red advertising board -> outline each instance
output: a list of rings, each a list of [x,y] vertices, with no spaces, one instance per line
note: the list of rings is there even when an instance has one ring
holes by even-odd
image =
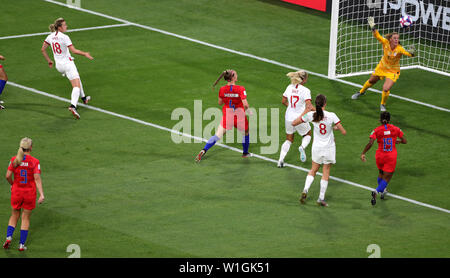
[[[291,3],[306,7],[318,10],[323,11],[325,12],[327,9],[327,0],[282,0],[282,1]]]

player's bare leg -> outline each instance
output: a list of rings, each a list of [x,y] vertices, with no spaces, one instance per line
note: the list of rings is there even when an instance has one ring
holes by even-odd
[[[10,218],[8,224],[8,228],[6,240],[3,246],[4,249],[8,249],[10,246],[12,239],[12,233],[13,233],[16,226],[19,218],[20,216],[20,210],[18,210],[12,209],[11,217]]]

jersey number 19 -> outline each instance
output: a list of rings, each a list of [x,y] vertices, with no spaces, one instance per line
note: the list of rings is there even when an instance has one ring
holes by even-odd
[[[392,151],[392,138],[383,138],[383,151],[389,152]]]

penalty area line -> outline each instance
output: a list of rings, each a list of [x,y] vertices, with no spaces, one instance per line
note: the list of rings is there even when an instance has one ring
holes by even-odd
[[[188,137],[198,141],[207,142],[207,139],[202,138],[168,128],[155,124],[120,114],[92,106],[79,103],[78,105],[86,108],[92,110],[127,120],[129,120],[143,125],[152,127],[182,136]],[[22,89],[26,91],[44,96],[64,102],[68,103],[72,102],[68,99],[45,92],[9,81],[8,80],[8,85]],[[435,206],[421,202],[390,193],[387,193],[388,196],[418,205],[450,214],[450,210],[449,210]],[[332,176],[328,177],[336,181],[366,190],[372,191],[375,189],[353,182]],[[278,161],[264,156],[251,153],[252,157],[271,162],[276,164]],[[243,150],[236,148],[218,142],[216,145],[233,151],[241,153]],[[308,173],[309,169],[286,163],[285,166]],[[323,175],[319,171],[317,175]]]
[[[124,23],[122,24],[105,25],[101,26],[89,27],[84,28],[72,29],[67,30],[66,33],[72,32],[76,32],[92,30],[103,29],[120,27],[129,26],[133,25],[128,23]],[[0,40],[13,39],[27,37],[39,36],[48,35],[51,33],[49,32],[44,32],[40,33],[37,33],[27,34],[8,36],[0,37]]]

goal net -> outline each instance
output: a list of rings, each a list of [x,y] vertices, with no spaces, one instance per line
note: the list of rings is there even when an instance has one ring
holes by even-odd
[[[374,37],[367,22],[369,16],[374,17],[377,29],[382,36],[392,32],[398,32],[400,36],[400,44],[406,49],[412,45],[416,48],[416,57],[405,57],[400,60],[401,69],[418,68],[450,76],[450,1],[446,0],[333,0],[330,37],[330,47],[328,77],[335,78],[372,73],[384,53],[381,45]],[[408,14],[413,20],[412,26],[405,28],[400,27],[400,18]]]

